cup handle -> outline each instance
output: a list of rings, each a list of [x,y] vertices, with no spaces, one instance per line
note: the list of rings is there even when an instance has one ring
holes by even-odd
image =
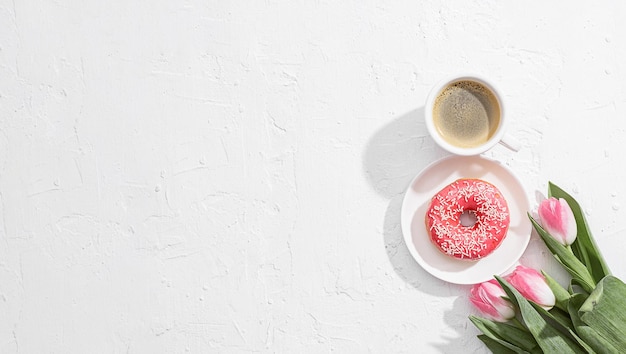
[[[506,133],[500,141],[500,143],[511,150],[516,152],[520,150],[521,146],[521,145],[520,141],[515,138],[511,135]]]

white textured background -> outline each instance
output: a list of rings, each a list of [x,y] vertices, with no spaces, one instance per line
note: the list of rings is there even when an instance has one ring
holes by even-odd
[[[626,5],[618,2],[573,2],[558,6],[548,2],[448,1],[88,1],[0,0],[0,353],[417,353],[485,352],[467,316],[474,311],[467,300],[469,287],[447,284],[427,274],[410,258],[398,225],[402,195],[410,180],[427,164],[445,155],[426,134],[422,105],[432,84],[453,72],[470,71],[490,77],[503,89],[513,121],[510,130],[524,145],[516,154],[499,145],[486,154],[505,163],[520,175],[534,205],[550,179],[573,194],[581,203],[614,274],[626,276],[624,251],[626,227],[626,152]],[[559,274],[559,270],[535,236],[521,262]]]

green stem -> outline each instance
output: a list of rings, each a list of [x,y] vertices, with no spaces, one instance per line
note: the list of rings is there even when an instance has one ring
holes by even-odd
[[[512,324],[516,327],[522,330],[527,331],[529,331],[528,330],[520,320],[516,317],[515,316],[512,320],[511,318],[511,324]]]

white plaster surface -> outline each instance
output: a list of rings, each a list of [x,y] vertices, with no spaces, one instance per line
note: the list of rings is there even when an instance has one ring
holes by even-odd
[[[626,277],[626,168],[626,20],[626,2],[614,2],[396,1],[88,1],[0,0],[0,353],[486,353],[467,315],[475,313],[467,299],[469,287],[445,283],[429,275],[410,257],[399,228],[400,203],[409,181],[427,164],[446,155],[426,134],[423,106],[428,90],[441,78],[457,71],[479,72],[497,82],[504,92],[512,122],[510,131],[523,143],[517,154],[499,145],[484,154],[505,163],[521,177],[534,205],[550,179],[572,193],[584,207],[596,238],[615,274]],[[534,236],[521,262],[564,277],[540,241]]]

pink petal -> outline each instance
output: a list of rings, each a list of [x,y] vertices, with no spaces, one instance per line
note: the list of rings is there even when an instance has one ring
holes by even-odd
[[[563,245],[569,245],[575,241],[577,230],[576,222],[572,210],[564,199],[548,198],[541,203],[538,209],[539,218],[544,229],[553,237]]]
[[[515,313],[514,309],[511,303],[503,298],[506,294],[499,284],[494,278],[492,280],[474,285],[470,291],[470,300],[482,314],[496,321],[504,322],[514,317]]]
[[[510,275],[506,277],[506,280],[526,298],[534,302],[547,309],[549,309],[553,307],[556,301],[555,297],[553,293],[542,275],[534,269],[519,265]]]

